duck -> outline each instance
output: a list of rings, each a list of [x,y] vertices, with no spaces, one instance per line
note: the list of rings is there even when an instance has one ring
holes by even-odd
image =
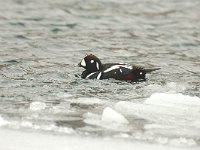
[[[113,79],[125,81],[135,82],[146,81],[146,74],[160,69],[160,68],[145,69],[145,68],[138,66],[128,64],[118,63],[107,63],[103,64],[100,59],[96,56],[92,54],[87,54],[80,62],[78,65],[78,66],[83,68],[86,69],[82,72],[81,77],[81,78],[86,79],[96,79],[100,80],[113,78]]]

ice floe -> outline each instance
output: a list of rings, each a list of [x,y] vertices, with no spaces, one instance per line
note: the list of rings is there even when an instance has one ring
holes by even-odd
[[[0,126],[4,126],[9,124],[9,122],[2,117],[0,115]]]
[[[66,127],[61,127],[49,122],[48,124],[42,123],[44,124],[29,121],[27,120],[23,120],[19,121],[15,120],[7,120],[0,116],[0,127],[8,127],[12,129],[30,129],[34,130],[33,129],[37,131],[39,130],[44,131],[48,131],[60,133],[71,134],[75,132],[72,128]]]
[[[138,118],[144,119],[148,121],[148,123],[144,124],[144,129],[151,134],[157,134],[155,133],[171,136],[180,136],[195,137],[199,138],[200,124],[200,106],[199,108],[200,102],[200,98],[181,94],[159,93],[153,93],[147,100],[142,103],[136,103],[124,101],[121,101],[115,104],[115,109],[120,113]]]
[[[186,107],[199,107],[200,105],[200,98],[194,96],[184,95],[180,93],[175,94],[171,93],[155,93],[151,95],[150,98],[149,98],[144,102],[147,104],[158,105],[162,106],[166,106],[177,107],[175,106],[180,105]]]
[[[95,114],[88,112],[90,113],[86,113],[82,116],[85,118],[84,121],[85,123],[98,126],[109,129],[114,130],[123,131],[127,131],[130,129],[126,127],[129,123],[129,122],[123,115],[109,107],[105,107],[102,113],[103,114]]]
[[[113,150],[127,150],[131,149],[144,150],[150,149],[155,150],[197,150],[200,148],[196,147],[189,147],[191,148],[183,147],[178,147],[166,145],[152,144],[151,144],[147,142],[140,142],[129,140],[122,140],[114,138],[108,138],[77,136],[70,136],[66,135],[66,136],[53,134],[34,132],[28,132],[17,130],[9,130],[1,129],[0,127],[0,137],[4,137],[0,139],[0,149],[7,149],[12,150],[10,149],[21,150],[34,150],[38,149],[43,150],[77,150],[106,150],[104,149]]]
[[[127,124],[129,123],[128,121],[123,115],[109,107],[106,107],[103,111],[101,119],[102,119],[102,121],[106,122],[123,124]]]
[[[42,110],[46,108],[46,104],[43,102],[35,101],[37,102],[34,102],[30,103],[30,110],[35,111]]]

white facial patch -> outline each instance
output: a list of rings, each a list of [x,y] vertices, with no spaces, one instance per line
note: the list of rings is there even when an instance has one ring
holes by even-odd
[[[81,61],[81,66],[86,67],[86,63],[84,59]]]
[[[100,63],[96,62],[96,67],[98,71],[99,69],[99,64]]]
[[[94,63],[94,60],[89,61],[92,63]]]
[[[140,72],[140,76],[141,75],[144,73]]]
[[[99,80],[102,74],[102,72],[100,72],[97,77],[98,81]]]

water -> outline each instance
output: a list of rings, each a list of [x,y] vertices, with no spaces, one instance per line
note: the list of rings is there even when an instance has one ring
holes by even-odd
[[[28,0],[7,0],[0,2],[0,100],[0,129],[16,129],[23,132],[28,130],[41,133],[59,134],[89,137],[98,137],[103,140],[106,136],[112,139],[127,139],[132,142],[136,141],[158,145],[167,145],[188,148],[200,147],[199,111],[200,83],[200,15],[199,10],[200,4],[199,0],[170,0],[166,1],[156,0],[108,0],[88,1],[76,0]],[[93,53],[107,63],[112,62],[128,63],[143,66],[147,68],[161,67],[160,70],[148,75],[148,81],[136,84],[112,80],[84,80],[79,77],[82,71],[77,65],[86,53]],[[124,120],[117,116],[113,116],[108,113],[110,109],[113,114],[118,114],[128,122],[124,124]]]

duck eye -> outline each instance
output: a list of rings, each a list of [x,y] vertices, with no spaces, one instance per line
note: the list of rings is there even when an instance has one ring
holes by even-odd
[[[92,63],[94,63],[94,60],[89,61]]]

